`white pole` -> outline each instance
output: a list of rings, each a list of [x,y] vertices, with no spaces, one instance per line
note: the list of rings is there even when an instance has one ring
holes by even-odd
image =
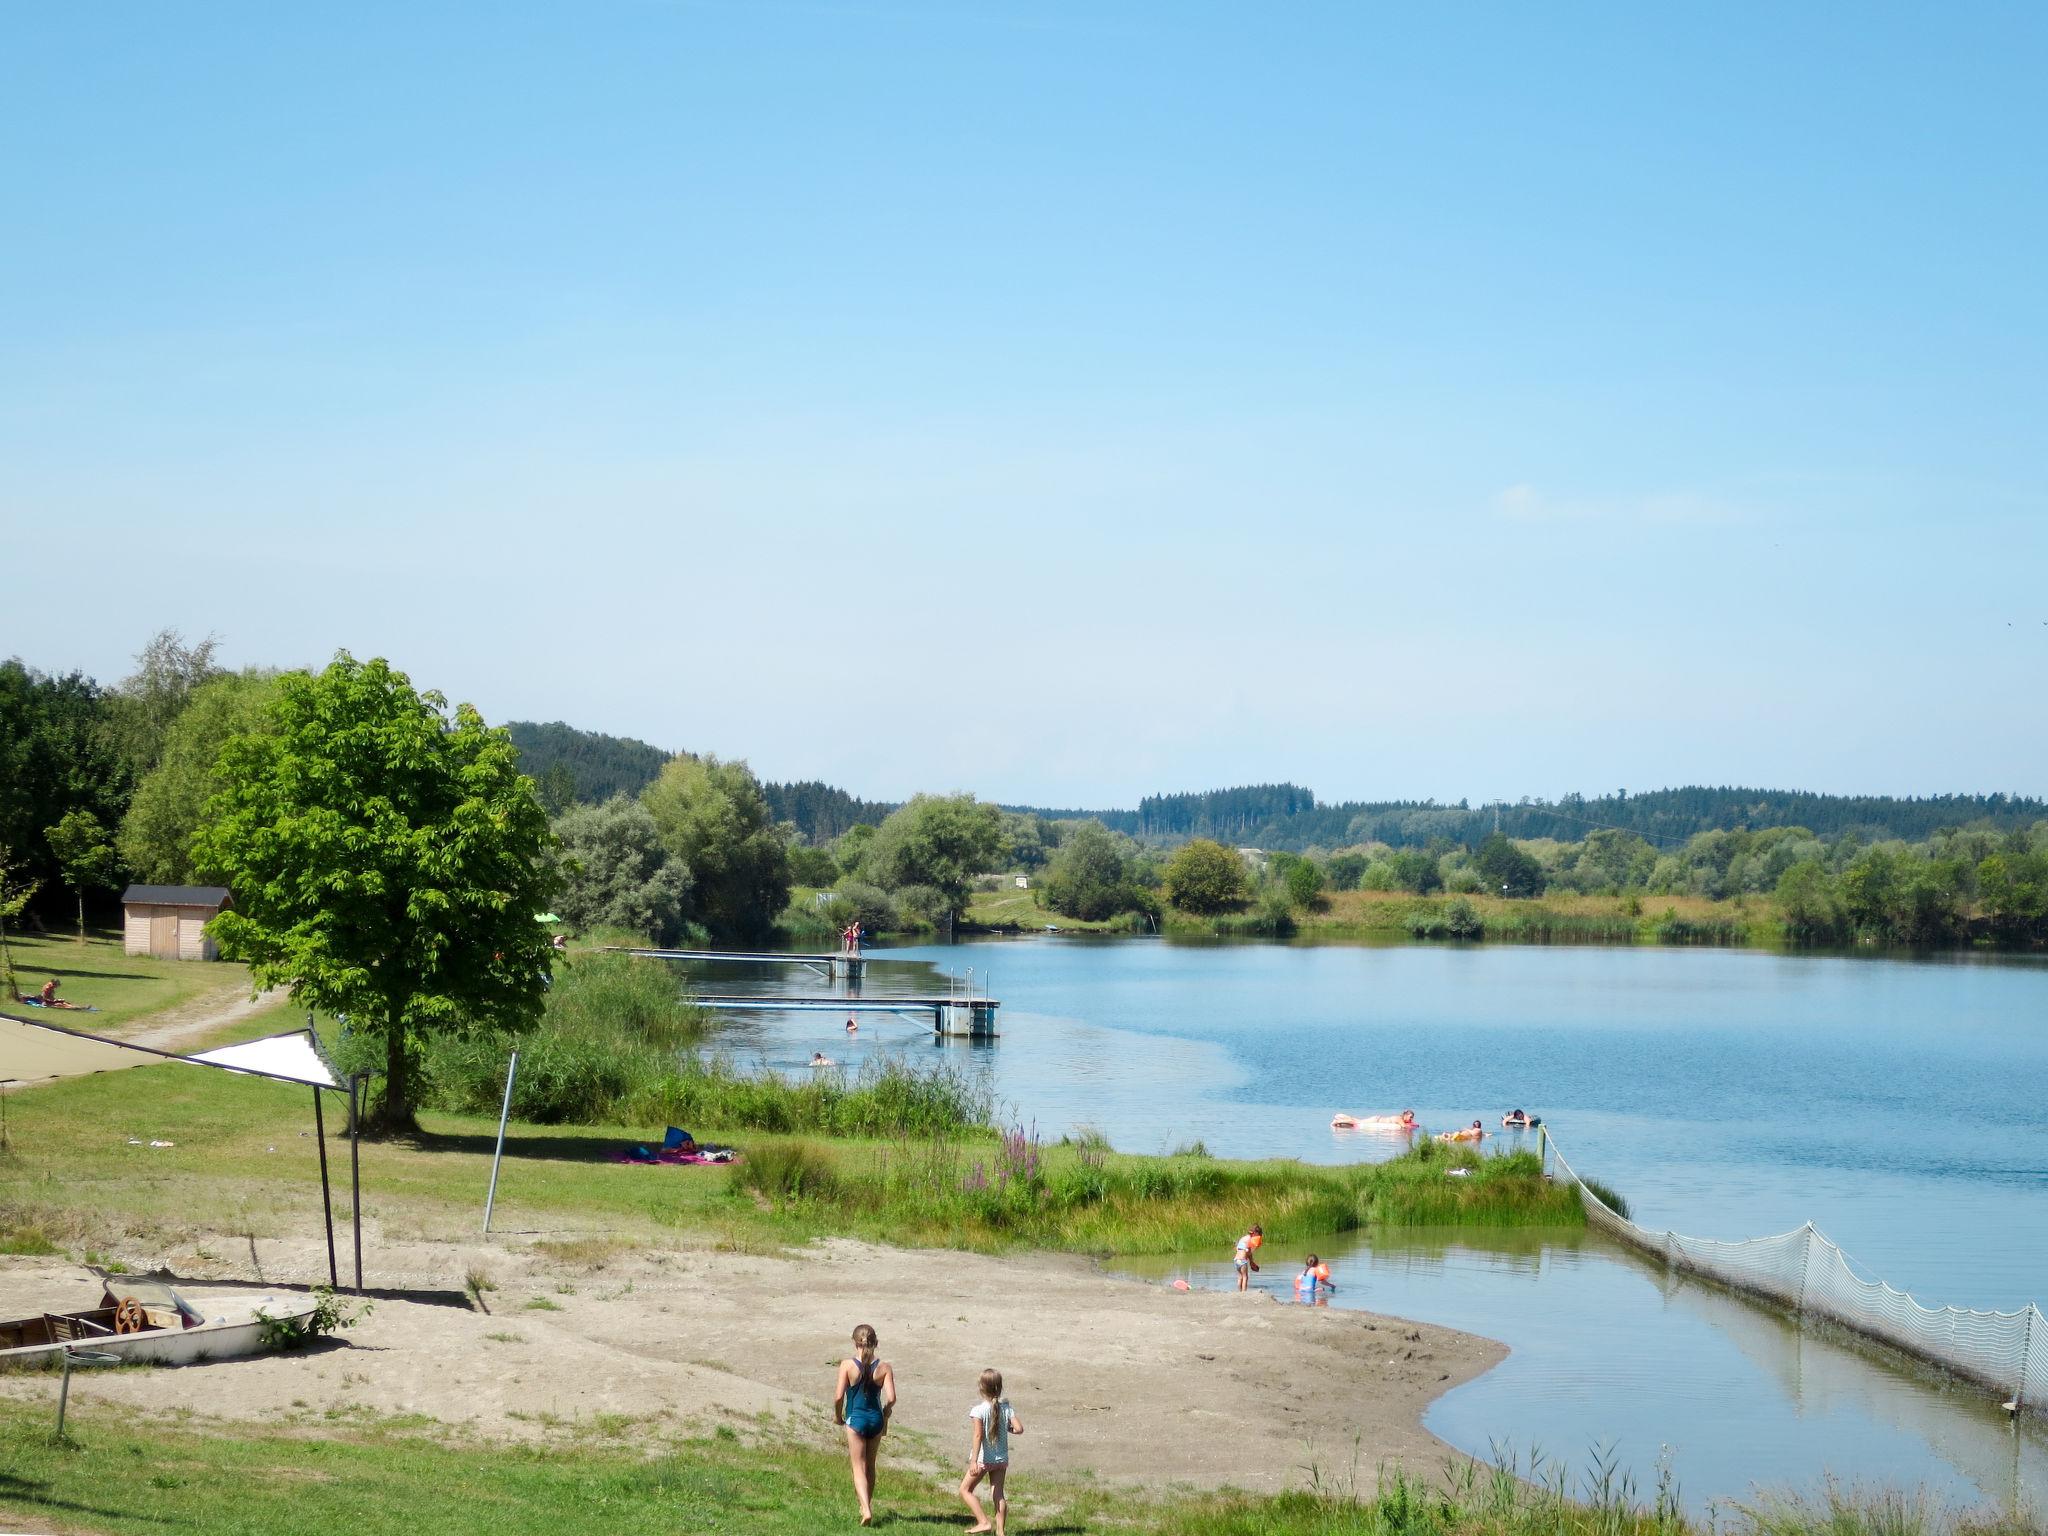
[[[500,1121],[498,1130],[483,1226],[484,1234],[489,1233],[510,1104],[516,1070],[518,1053],[514,1050],[510,1057]]]

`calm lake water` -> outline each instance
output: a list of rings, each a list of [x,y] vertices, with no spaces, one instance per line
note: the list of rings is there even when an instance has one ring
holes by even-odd
[[[867,993],[945,991],[949,973],[1003,999],[999,1042],[934,1044],[927,1022],[864,1014],[857,1042],[831,1014],[736,1016],[721,1043],[780,1067],[800,1066],[815,1048],[850,1064],[877,1054],[946,1058],[982,1079],[1012,1116],[1050,1136],[1091,1124],[1124,1150],[1156,1152],[1198,1138],[1221,1157],[1281,1155],[1334,1163],[1390,1155],[1393,1139],[1331,1132],[1332,1112],[1413,1109],[1433,1127],[1496,1119],[1513,1105],[1543,1116],[1576,1166],[1623,1191],[1641,1223],[1714,1238],[1766,1235],[1812,1220],[1871,1272],[1931,1303],[2011,1308],[2048,1295],[2048,965],[2032,960],[1814,958],[1709,950],[1217,945],[1043,938],[879,952],[864,983]],[[1750,1494],[1753,1485],[1812,1487],[1824,1473],[1853,1481],[1923,1483],[1951,1499],[2048,1504],[2048,1435],[2009,1423],[1978,1392],[1942,1389],[1693,1283],[1678,1283],[1605,1241],[1575,1233],[1467,1241],[1361,1240],[1337,1248],[1338,1302],[1460,1326],[1509,1344],[1507,1363],[1440,1400],[1427,1422],[1450,1443],[1484,1457],[1495,1444],[1586,1463],[1604,1445],[1645,1490],[1665,1457],[1691,1506]],[[721,990],[825,990],[821,980],[709,971]],[[1227,1253],[1208,1264],[1130,1264],[1133,1273],[1228,1284]],[[1296,1253],[1277,1248],[1265,1278],[1282,1281]]]

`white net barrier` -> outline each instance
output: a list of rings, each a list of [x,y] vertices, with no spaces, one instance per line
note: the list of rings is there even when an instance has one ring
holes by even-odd
[[[2048,1317],[2035,1304],[2014,1312],[1928,1307],[1881,1281],[1859,1274],[1843,1251],[1811,1225],[1780,1235],[1737,1241],[1705,1239],[1643,1228],[1611,1208],[1575,1171],[1546,1132],[1545,1143],[1556,1178],[1575,1188],[1591,1225],[1675,1269],[1694,1273],[1804,1316],[1819,1318],[1977,1383],[2034,1413],[2048,1413]]]

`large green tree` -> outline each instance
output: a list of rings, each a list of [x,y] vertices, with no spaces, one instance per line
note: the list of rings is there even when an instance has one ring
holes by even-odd
[[[619,794],[600,805],[573,805],[554,820],[553,831],[560,844],[557,859],[564,884],[555,909],[572,926],[579,929],[601,926],[623,928],[662,944],[673,943],[681,933],[691,886],[691,871],[667,852],[653,816],[642,803]]]
[[[1544,888],[1544,875],[1541,863],[1502,833],[1496,832],[1489,835],[1474,852],[1473,864],[1483,883],[1482,888],[1487,894],[1526,898],[1540,895]]]
[[[1108,918],[1121,911],[1146,909],[1148,895],[1131,881],[1131,863],[1136,850],[1131,840],[1108,830],[1100,821],[1089,820],[1071,824],[1040,885],[1043,904],[1057,913],[1090,921]]]
[[[65,885],[73,891],[77,905],[77,937],[82,943],[85,937],[85,909],[87,892],[113,885],[119,860],[108,832],[91,812],[75,808],[46,830],[46,837],[59,866]]]
[[[998,808],[961,793],[949,796],[918,795],[883,821],[862,857],[862,870],[874,884],[896,891],[925,886],[940,892],[947,910],[955,917],[965,909],[972,877],[991,871],[1004,853],[1002,817]]]
[[[250,962],[258,985],[287,985],[295,1001],[347,1017],[350,1029],[382,1041],[385,1068],[383,1097],[371,1124],[401,1130],[412,1123],[414,1051],[427,1033],[530,1026],[538,1018],[551,968],[550,942],[536,918],[556,894],[547,822],[508,738],[465,703],[450,711],[440,693],[420,693],[383,659],[360,662],[343,651],[322,673],[281,676],[267,731],[239,735],[219,755],[220,789],[194,851],[200,875],[229,886],[235,904],[212,925],[225,955]]]
[[[47,832],[73,810],[89,811],[103,827],[119,824],[132,784],[115,739],[106,692],[82,674],[51,675],[26,667],[17,659],[0,662],[0,845],[12,850],[20,876],[43,887],[44,898],[29,905],[54,916],[62,873]]]
[[[188,884],[194,877],[192,844],[222,783],[217,770],[224,746],[237,735],[268,730],[278,685],[274,674],[255,671],[217,676],[199,686],[166,735],[155,769],[140,782],[119,831],[118,845],[123,858],[138,879],[151,883]]]
[[[1168,901],[1182,911],[1198,915],[1210,915],[1240,909],[1247,899],[1249,885],[1245,861],[1236,851],[1205,838],[1195,838],[1178,849],[1164,868],[1163,879]]]
[[[222,673],[214,661],[219,642],[213,634],[194,644],[187,644],[179,631],[167,628],[156,633],[136,657],[136,669],[109,698],[110,714],[115,736],[132,772],[138,779],[158,765],[175,725],[198,689]]]
[[[772,819],[761,786],[744,762],[681,754],[669,760],[641,796],[670,855],[684,864],[694,881],[691,915],[717,940],[747,942],[767,939],[789,899],[790,877],[783,831]]]

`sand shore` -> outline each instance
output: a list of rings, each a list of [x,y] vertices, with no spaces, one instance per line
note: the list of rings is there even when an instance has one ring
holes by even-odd
[[[998,1365],[1028,1429],[1020,1457],[1052,1470],[1138,1484],[1275,1490],[1301,1484],[1312,1457],[1328,1472],[1384,1462],[1433,1471],[1452,1452],[1420,1425],[1430,1400],[1495,1363],[1505,1350],[1473,1335],[1358,1312],[1284,1307],[1261,1295],[1187,1293],[1108,1275],[1083,1258],[897,1250],[838,1240],[779,1255],[504,1239],[471,1244],[417,1243],[371,1248],[375,1310],[336,1347],[193,1367],[77,1377],[72,1391],[81,1410],[98,1400],[225,1421],[319,1425],[362,1413],[424,1415],[469,1435],[497,1439],[708,1428],[720,1422],[835,1444],[828,1408],[833,1369],[855,1322],[873,1323],[902,1382],[893,1455],[950,1462],[962,1444],[976,1373]],[[199,1247],[222,1258],[176,1265],[198,1291],[209,1279],[308,1284],[324,1276],[324,1253],[309,1243],[222,1238]],[[59,1258],[0,1258],[0,1316],[92,1303],[98,1282]],[[32,1400],[49,1395],[48,1377],[0,1376],[0,1393]],[[462,1292],[472,1270],[486,1277],[482,1312]]]

